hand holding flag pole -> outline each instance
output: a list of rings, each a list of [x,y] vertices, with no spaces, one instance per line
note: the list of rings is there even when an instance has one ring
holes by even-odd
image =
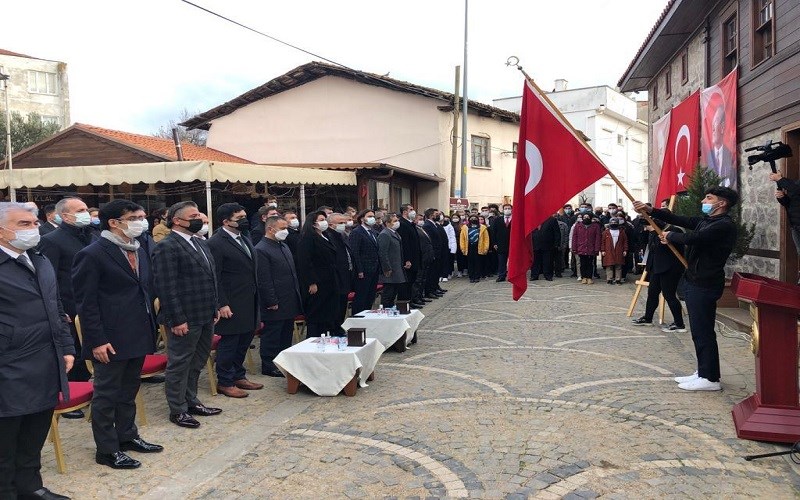
[[[551,110],[559,117],[561,122],[565,125],[575,138],[583,144],[586,149],[605,170],[607,174],[631,202],[637,201],[611,170],[605,164],[594,151],[586,142],[583,135],[577,131],[563,115],[557,107],[545,94],[525,71],[519,63],[519,58],[512,56],[507,59],[506,65],[516,67],[524,76],[529,85],[533,88],[540,98],[547,103]],[[645,219],[659,236],[663,234],[661,228],[657,226],[649,214],[645,209],[637,212]],[[689,267],[684,257],[671,243],[667,243],[669,248],[685,267]]]

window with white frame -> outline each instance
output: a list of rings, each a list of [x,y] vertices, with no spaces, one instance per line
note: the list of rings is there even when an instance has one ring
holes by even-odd
[[[40,71],[28,70],[28,90],[32,93],[58,95],[57,75],[54,73]]]
[[[473,135],[471,136],[472,142],[471,150],[472,160],[472,166],[486,168],[491,168],[490,159],[490,139],[487,137]]]

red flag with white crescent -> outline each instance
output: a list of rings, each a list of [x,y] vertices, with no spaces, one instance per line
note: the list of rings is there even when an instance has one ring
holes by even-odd
[[[699,159],[699,132],[700,94],[698,90],[671,110],[670,129],[658,187],[654,202],[658,203],[662,200],[670,198],[674,194],[687,191],[690,179]]]
[[[508,280],[513,284],[513,299],[518,301],[527,289],[527,272],[533,261],[532,246],[530,236],[533,230],[562,207],[564,203],[608,173],[607,169],[590,148],[579,137],[570,124],[566,122],[539,91],[526,80],[523,92],[519,141],[514,190],[514,216],[511,228],[508,271]]]

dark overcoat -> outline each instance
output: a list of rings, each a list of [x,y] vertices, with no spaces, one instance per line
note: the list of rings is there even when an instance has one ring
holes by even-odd
[[[303,313],[302,306],[302,296],[300,292],[299,282],[293,256],[288,246],[282,242],[264,238],[256,245],[255,250],[258,261],[258,285],[262,320],[266,322],[292,319]],[[267,309],[278,304],[278,310]]]
[[[257,278],[257,261],[254,247],[245,234],[241,236],[241,240],[247,247],[250,255],[226,230],[219,228],[207,242],[215,262],[220,307],[229,306],[233,314],[231,318],[221,318],[215,327],[215,333],[222,335],[234,335],[254,332],[259,326],[260,320]]]

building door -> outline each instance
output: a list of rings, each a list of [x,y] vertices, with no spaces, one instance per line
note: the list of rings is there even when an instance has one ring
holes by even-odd
[[[791,235],[791,228],[786,210],[781,207],[780,224],[781,228],[780,239],[780,277],[782,281],[793,283],[798,282],[798,271],[800,267],[799,256]],[[784,166],[782,172],[785,177],[795,182],[800,180],[800,121],[782,128],[782,141],[792,149],[793,156],[783,160]]]

